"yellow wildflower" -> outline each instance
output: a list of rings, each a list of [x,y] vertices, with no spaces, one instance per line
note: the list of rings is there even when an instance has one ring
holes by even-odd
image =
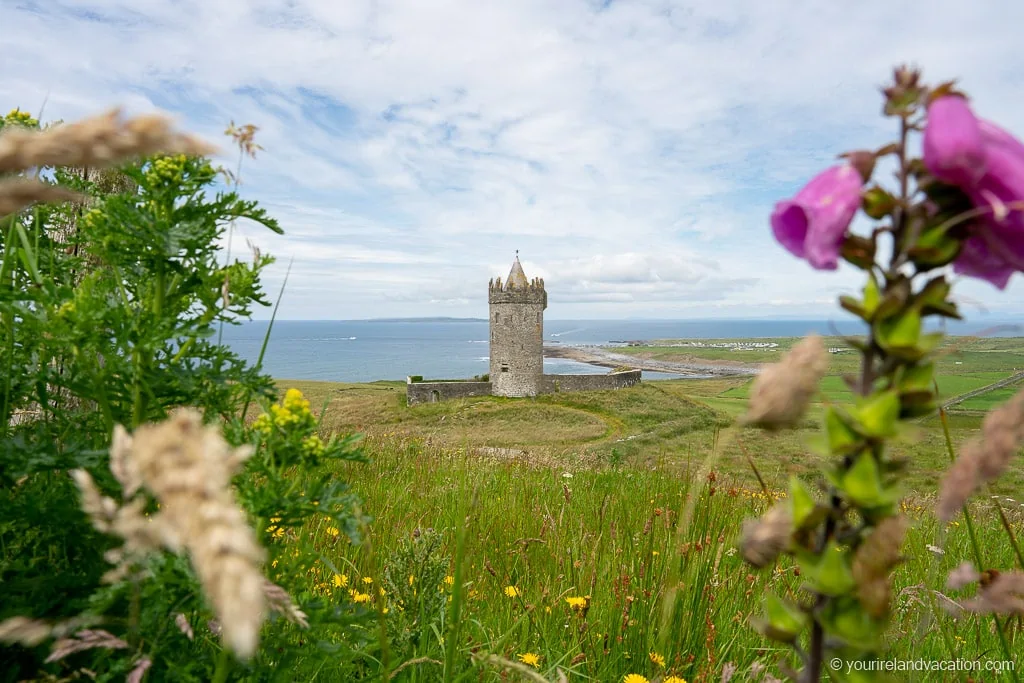
[[[334,585],[337,587],[344,587],[348,585],[349,580],[347,575],[341,574],[334,574]]]
[[[373,583],[373,581],[372,577],[367,576],[362,578],[362,582],[365,584],[369,585]]]
[[[539,665],[540,658],[536,653],[526,652],[528,653],[519,654],[518,657],[519,661],[535,668]]]
[[[352,597],[353,601],[358,604],[359,603],[369,603],[372,599],[370,595],[366,593],[356,592]]]
[[[408,578],[408,582],[409,586],[412,586],[415,580],[415,576],[414,575],[410,575]]]
[[[511,598],[515,598],[521,595],[521,593],[517,587],[512,585],[504,587],[504,593],[507,597]]]
[[[664,667],[666,662],[665,658],[660,654],[653,651],[649,653],[649,657],[652,663],[659,667]]]
[[[686,679],[676,676],[670,676],[670,677],[663,679],[662,683],[687,683]]]
[[[449,586],[453,586],[454,582],[454,577],[450,575],[446,575],[444,578],[444,583]]]
[[[334,527],[329,527],[326,531],[327,534],[334,537],[337,537],[340,533],[338,529]]]
[[[589,597],[568,597],[564,599],[571,608],[579,610],[587,607],[589,601]]]
[[[623,683],[649,683],[649,680],[645,677],[639,674],[635,674],[631,673],[626,675],[623,680]]]

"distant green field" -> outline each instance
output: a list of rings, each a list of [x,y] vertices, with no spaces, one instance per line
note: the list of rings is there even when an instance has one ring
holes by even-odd
[[[980,388],[998,381],[1006,377],[1006,372],[975,372],[968,374],[940,375],[937,379],[941,398],[951,398]],[[851,393],[841,378],[837,376],[828,376],[823,379],[820,386],[822,393],[830,399],[838,401],[851,400]],[[748,398],[751,381],[743,385],[726,390],[720,396],[727,398]],[[988,394],[976,398],[982,400]]]
[[[969,399],[956,405],[955,408],[961,410],[970,410],[987,411],[1011,398],[1015,394],[1021,390],[1022,382],[1017,383],[1006,386]]]

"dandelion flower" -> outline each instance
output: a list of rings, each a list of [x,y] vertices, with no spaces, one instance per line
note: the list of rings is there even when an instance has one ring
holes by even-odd
[[[670,676],[670,677],[663,679],[662,683],[687,683],[686,679],[676,676]]]
[[[649,657],[652,663],[659,667],[664,667],[666,663],[665,657],[657,652],[649,652]]]
[[[373,581],[372,577],[363,577],[362,580],[363,583],[369,585],[373,583]]]
[[[512,585],[504,587],[504,593],[507,597],[512,598],[520,597],[521,593],[517,587]]]
[[[626,675],[623,680],[623,683],[649,683],[649,680],[645,677],[639,674],[630,673]]]
[[[334,585],[337,587],[344,587],[348,585],[349,580],[347,575],[341,574],[334,574]]]
[[[534,653],[529,652],[518,655],[518,659],[523,663],[535,668],[539,665],[540,657]]]
[[[584,597],[568,597],[564,599],[570,607],[574,609],[581,609],[587,606],[588,600]]]

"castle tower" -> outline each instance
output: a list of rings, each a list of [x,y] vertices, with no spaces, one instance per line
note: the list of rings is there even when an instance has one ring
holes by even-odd
[[[543,312],[548,304],[543,280],[539,278],[528,281],[516,253],[516,257],[507,280],[503,284],[500,278],[489,282],[490,339],[490,378],[493,394],[511,397],[534,396],[540,392],[543,369]]]

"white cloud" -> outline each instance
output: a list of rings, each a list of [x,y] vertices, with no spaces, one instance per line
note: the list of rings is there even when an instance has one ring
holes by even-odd
[[[506,274],[515,248],[521,251],[528,276],[544,275],[551,293],[550,317],[593,317],[799,314],[836,315],[835,296],[858,285],[856,272],[815,273],[774,244],[766,223],[774,201],[791,193],[844,149],[887,143],[893,128],[880,117],[879,88],[896,62],[914,60],[931,80],[958,77],[984,114],[1024,137],[1023,57],[1017,48],[1024,7],[1001,0],[981,0],[971,5],[942,0],[871,0],[855,5],[801,2],[617,0],[607,5],[580,0],[500,2],[389,0],[22,0],[0,4],[5,79],[0,84],[0,106],[35,108],[46,98],[46,116],[73,119],[119,103],[134,111],[162,108],[176,114],[188,128],[217,139],[228,121],[257,123],[264,153],[243,167],[243,193],[263,201],[287,231],[283,238],[246,225],[240,232],[280,258],[267,280],[275,294],[290,258],[295,262],[281,310],[285,318],[334,318],[406,315],[483,315],[488,277]],[[965,283],[960,292],[995,312],[1012,312],[1024,289],[1019,277],[1004,294],[982,283]]]

